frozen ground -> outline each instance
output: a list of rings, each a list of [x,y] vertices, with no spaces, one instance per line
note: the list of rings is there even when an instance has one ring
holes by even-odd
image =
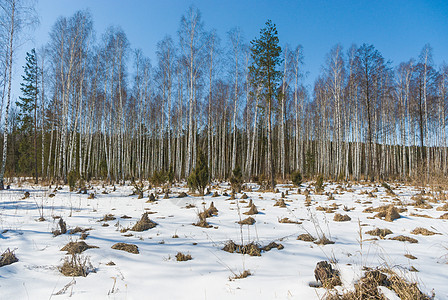
[[[55,188],[13,185],[9,191],[0,191],[0,253],[8,249],[14,250],[19,261],[0,268],[0,299],[87,299],[317,299],[325,293],[324,288],[313,288],[308,285],[314,281],[314,269],[317,262],[324,260],[336,261],[341,274],[343,285],[340,289],[351,289],[355,280],[362,276],[361,266],[390,266],[408,278],[419,282],[421,290],[429,294],[434,291],[437,299],[448,299],[448,220],[439,219],[446,211],[436,210],[447,202],[434,194],[425,196],[432,208],[418,208],[409,204],[414,203],[411,197],[421,191],[415,188],[401,185],[393,185],[396,196],[388,196],[382,186],[356,185],[338,188],[336,184],[327,184],[324,192],[333,192],[334,200],[325,195],[316,195],[309,186],[311,202],[308,207],[303,192],[309,185],[303,184],[300,195],[293,186],[278,185],[280,192],[290,190],[284,199],[287,207],[273,206],[282,197],[280,193],[258,192],[256,184],[247,194],[261,212],[253,216],[257,223],[240,227],[236,222],[245,217],[247,203],[241,203],[241,194],[237,195],[238,200],[229,200],[230,196],[222,196],[228,185],[214,186],[211,191],[218,191],[220,197],[196,197],[176,198],[180,191],[188,191],[182,187],[171,188],[170,200],[159,195],[157,202],[147,203],[149,191],[145,190],[143,200],[131,195],[133,186],[117,186],[116,191],[110,186],[95,186],[87,192],[96,194],[94,199],[88,199],[88,195],[68,192],[68,187],[64,187],[49,197]],[[53,236],[52,231],[58,228],[58,216],[63,218],[69,230],[76,227],[91,228],[85,242],[100,248],[88,249],[81,254],[88,258],[96,271],[85,277],[65,277],[58,270],[66,254],[61,248],[69,242],[79,240],[81,233]],[[284,246],[281,250],[275,248],[258,256],[252,256],[226,252],[221,249],[228,240],[243,244],[253,241],[263,246],[273,241]],[[397,220],[390,222],[372,217],[377,213],[363,213],[364,209],[399,201],[406,209]],[[145,211],[154,212],[148,216],[159,225],[143,232],[119,231],[135,224]],[[206,220],[214,227],[204,228],[191,225],[198,221],[197,213],[213,201],[219,214]],[[336,243],[322,246],[299,240],[297,236],[306,232],[317,238],[322,233]],[[119,241],[137,245],[140,253],[134,254],[110,248]],[[380,240],[365,233],[375,228],[389,228],[393,233]],[[437,233],[430,236],[410,234],[417,227],[423,227]],[[418,244],[388,239],[399,235],[404,235],[417,239]],[[352,220],[344,222],[333,222],[334,213],[348,214]],[[229,277],[249,269],[252,276],[231,281]],[[179,262],[174,257],[179,252],[192,255],[192,260]],[[335,203],[340,206],[333,212],[316,210],[319,206],[326,208]],[[113,214],[117,219],[107,222],[97,222],[106,214]],[[284,217],[302,224],[278,223]],[[30,198],[23,199],[25,190],[30,192]],[[38,221],[41,210],[42,206],[44,221]],[[418,259],[410,260],[404,254],[411,254]],[[419,272],[409,272],[412,266]],[[411,214],[426,215],[433,218],[417,216]],[[360,227],[362,231],[362,244],[359,233]],[[189,203],[195,207],[185,208]],[[112,261],[116,265],[105,265]],[[123,215],[132,217],[124,220]]]

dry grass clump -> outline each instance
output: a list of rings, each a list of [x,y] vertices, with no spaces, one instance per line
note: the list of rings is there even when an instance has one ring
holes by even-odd
[[[60,218],[58,224],[60,228],[58,231],[58,229],[53,231],[54,232],[52,232],[54,236],[59,236],[57,235],[65,234],[67,231],[66,223],[64,222],[62,218]]]
[[[185,192],[181,192],[178,196],[177,198],[184,198],[188,196]]]
[[[302,222],[290,220],[289,218],[285,217],[283,218],[278,220],[279,223],[283,223],[298,224],[302,224]]]
[[[340,279],[339,272],[339,271],[332,268],[331,264],[326,261],[322,261],[318,262],[314,271],[314,275],[317,282],[321,282],[323,287],[329,289],[333,288],[335,286],[340,285],[342,284]]]
[[[258,214],[258,211],[255,205],[253,203],[250,207],[249,211],[248,211],[243,214],[247,215],[251,215]]]
[[[393,233],[392,231],[386,228],[384,229],[376,228],[373,230],[367,231],[366,234],[367,234],[380,237],[382,239],[384,239],[385,236]]]
[[[187,261],[192,259],[192,256],[189,254],[184,254],[180,252],[178,252],[175,257],[176,257],[177,262],[178,261]]]
[[[325,299],[341,299],[345,300],[360,299],[386,299],[384,295],[380,291],[378,287],[383,286],[395,292],[399,299],[414,300],[428,300],[432,298],[421,292],[415,282],[410,282],[403,277],[399,276],[392,269],[386,269],[382,271],[376,270],[368,270],[364,275],[355,285],[355,290],[346,292],[342,294],[331,294]]]
[[[151,203],[156,201],[156,198],[154,194],[152,193],[150,193],[149,198],[146,202],[147,203]]]
[[[444,205],[437,208],[436,210],[439,211],[448,211],[448,203],[445,203]]]
[[[79,254],[88,249],[95,248],[100,248],[96,246],[92,246],[87,244],[83,241],[78,241],[80,242],[70,242],[63,247],[60,251],[67,251],[67,254]]]
[[[90,262],[89,258],[80,256],[81,255],[73,254],[69,257],[65,257],[62,265],[57,268],[64,276],[71,277],[80,277],[78,276],[86,277],[90,272],[94,271],[94,269]]]
[[[426,203],[426,201],[422,196],[418,196],[415,201],[412,205],[416,208],[425,209],[429,209],[433,208],[430,204]]]
[[[130,229],[133,231],[141,232],[155,227],[157,226],[157,223],[156,223],[152,221],[148,218],[148,212],[146,212],[142,215],[141,219]]]
[[[76,227],[75,228],[70,230],[69,233],[70,235],[78,233],[84,233],[88,231],[92,230],[92,228],[82,228],[78,226]]]
[[[317,206],[316,209],[316,211],[323,211],[327,213],[334,213],[334,212],[336,208],[328,207]]]
[[[348,215],[344,215],[337,213],[336,213],[333,220],[337,222],[339,222],[350,221],[351,219]]]
[[[443,219],[448,219],[448,213],[446,213],[442,215],[438,218]]]
[[[325,235],[321,235],[323,236],[318,239],[320,240],[314,241],[315,244],[320,245],[334,244],[336,242],[329,240]]]
[[[246,193],[243,193],[242,197],[241,195],[241,199],[247,199],[248,197]]]
[[[300,234],[297,238],[297,240],[303,240],[301,241],[311,242],[315,241],[315,238],[309,234]]]
[[[230,253],[234,253],[247,254],[251,256],[261,256],[261,248],[253,242],[245,245],[240,245],[236,244],[231,240],[226,243],[222,249],[223,250]]]
[[[395,240],[404,242],[417,243],[418,243],[418,240],[407,236],[402,235],[398,235],[400,236],[397,236],[389,239],[391,240]]]
[[[98,222],[104,222],[111,221],[116,219],[113,214],[106,214],[103,218],[97,221]]]
[[[238,222],[237,223],[241,225],[251,225],[255,224],[256,220],[254,218],[250,217],[247,218]]]
[[[280,250],[284,249],[284,246],[282,244],[278,244],[274,242],[272,242],[267,245],[261,248],[261,250],[262,250],[266,252],[271,250],[272,249],[276,248],[276,249]]]
[[[425,218],[429,218],[431,219],[434,218],[428,215],[424,214],[410,213],[410,216],[421,217]]]
[[[203,214],[204,218],[208,218],[213,216],[217,216],[218,214],[218,209],[214,206],[214,202],[211,202],[209,208],[204,210],[201,214]]]
[[[218,209],[215,207],[213,202],[211,202],[210,207],[207,209],[203,208],[205,209],[201,212],[198,212],[197,215],[199,219],[199,222],[192,224],[199,227],[208,228],[212,227],[207,221],[206,219],[210,217],[215,216],[218,214]]]
[[[278,199],[274,205],[275,206],[282,207],[282,208],[286,207],[286,204],[284,200],[283,199],[279,199],[279,201]]]
[[[212,226],[208,223],[206,219],[208,214],[207,210],[205,208],[203,212],[197,212],[198,220],[199,218],[198,222],[192,224],[199,227],[207,228],[211,228]]]
[[[253,274],[249,271],[251,270],[244,270],[244,271],[238,274],[234,274],[234,276],[229,277],[229,280],[242,279],[247,277]]]
[[[230,253],[234,253],[247,254],[251,256],[261,256],[261,251],[267,252],[268,251],[275,248],[281,250],[285,247],[281,244],[278,244],[274,242],[272,242],[267,245],[263,247],[261,247],[258,245],[252,242],[248,244],[244,245],[240,245],[236,244],[231,240],[226,243],[222,249],[223,250]]]
[[[425,228],[419,227],[418,227],[411,231],[411,234],[418,235],[422,235],[429,236],[433,235],[438,234],[438,233],[431,231]]]
[[[121,243],[118,243],[114,244],[111,248],[116,250],[120,250],[135,254],[139,254],[138,246],[133,244],[129,244],[120,242]]]
[[[398,212],[397,208],[393,205],[389,205],[385,206],[382,206],[382,211],[378,212],[375,216],[377,218],[379,218],[389,222],[393,222],[392,221],[401,217]]]
[[[0,257],[0,267],[1,267],[12,264],[13,263],[18,262],[18,260],[13,251],[12,252],[9,248],[7,249],[6,249]]]

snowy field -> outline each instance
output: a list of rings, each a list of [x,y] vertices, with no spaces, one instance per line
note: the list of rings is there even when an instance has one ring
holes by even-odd
[[[68,186],[56,191],[52,188],[27,185],[12,185],[10,190],[0,192],[0,251],[13,250],[19,262],[0,267],[0,299],[163,299],[319,299],[327,290],[315,287],[314,269],[319,261],[332,261],[340,272],[342,284],[337,290],[352,289],[355,283],[363,274],[362,267],[389,267],[412,281],[418,281],[420,289],[427,294],[434,292],[436,299],[448,299],[448,219],[439,218],[448,212],[444,193],[427,190],[421,197],[421,189],[396,184],[392,185],[394,196],[380,185],[341,185],[327,183],[323,194],[315,194],[313,185],[303,184],[299,195],[296,187],[278,184],[279,193],[260,192],[255,184],[246,188],[247,199],[242,199],[242,193],[231,199],[228,185],[212,186],[211,193],[216,191],[220,196],[188,197],[178,198],[179,193],[188,191],[186,187],[178,186],[170,190],[169,199],[165,199],[160,189],[156,201],[147,203],[149,194],[157,191],[144,189],[144,197],[140,199],[133,192],[133,186],[105,186],[97,185],[88,190],[88,194],[69,192]],[[86,277],[65,277],[58,268],[69,255],[61,249],[70,242],[81,241],[82,232],[70,234],[77,227],[90,230],[83,232],[87,245],[99,247],[86,250],[79,255],[89,260],[92,266],[91,271]],[[273,242],[283,245],[261,253],[261,257],[228,252],[221,250],[229,240],[241,245],[254,242],[261,247]],[[374,216],[379,212],[368,210],[394,203],[401,217],[390,222]],[[206,219],[212,227],[206,228],[192,225],[198,221],[198,213],[209,207],[212,200],[219,213]],[[145,212],[149,212],[148,217],[158,225],[142,232],[130,230]],[[251,199],[259,213],[251,216],[257,221],[252,225],[240,226],[237,222],[250,216],[244,214]],[[335,244],[322,245],[297,239],[301,234],[309,234],[317,239],[324,235]],[[120,242],[138,246],[138,254],[112,249],[113,245]],[[383,238],[365,233],[376,228],[388,229],[392,232]],[[59,229],[59,216],[67,223],[67,233],[56,236],[51,232]],[[410,233],[419,226],[435,233],[430,235]],[[176,261],[177,252],[191,255],[192,259],[187,261]],[[351,220],[338,222],[333,219],[337,213],[350,216]],[[246,278],[229,280],[247,269],[252,274]],[[415,239],[414,243],[391,239],[401,235]],[[283,200],[287,207],[274,206],[282,197],[281,192],[285,194]],[[115,220],[99,221],[107,214],[112,214]],[[391,300],[397,297],[391,292],[385,292]],[[286,217],[293,223],[280,223]],[[31,195],[23,200],[26,190]],[[94,199],[89,199],[90,192],[95,194]]]

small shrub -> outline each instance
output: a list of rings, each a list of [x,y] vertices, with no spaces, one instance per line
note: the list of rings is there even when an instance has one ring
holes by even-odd
[[[298,170],[294,172],[291,175],[291,180],[295,186],[299,187],[301,185],[302,181],[302,176],[301,174]]]
[[[317,179],[314,185],[315,185],[315,189],[316,193],[320,194],[321,193],[323,192],[324,188],[323,183],[323,179],[324,181],[323,175],[319,175]]]
[[[188,185],[192,191],[198,191],[200,195],[203,195],[205,189],[208,184],[209,180],[209,176],[206,157],[202,151],[199,151],[198,155],[195,169],[191,172],[187,180]]]
[[[70,171],[67,178],[70,191],[73,191],[76,187],[77,181],[78,181],[80,177],[78,172],[74,170],[73,170],[71,171]]]
[[[149,181],[150,181],[151,184],[155,186],[159,186],[166,182],[167,180],[167,174],[162,170],[158,171],[154,171]]]
[[[231,186],[233,190],[237,193],[240,193],[242,188],[243,179],[242,178],[242,172],[240,166],[236,166],[236,167],[232,172],[232,176],[230,179]]]

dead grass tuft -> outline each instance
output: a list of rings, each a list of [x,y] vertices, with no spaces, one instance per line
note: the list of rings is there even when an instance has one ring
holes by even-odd
[[[448,219],[448,213],[446,213],[442,215],[438,218],[443,219]]]
[[[436,210],[439,211],[448,211],[448,203],[445,203],[444,205],[437,208]]]
[[[382,239],[384,239],[385,236],[393,233],[392,231],[386,228],[384,229],[375,228],[374,230],[367,231],[366,234],[367,234],[380,237]]]
[[[283,199],[279,199],[279,201],[278,199],[274,205],[275,206],[282,207],[280,208],[285,208],[286,206],[286,204],[284,200]]]
[[[234,276],[229,277],[229,280],[242,279],[252,275],[253,274],[249,271],[251,270],[244,270],[244,271],[238,274],[234,274]]]
[[[351,219],[348,215],[344,215],[337,213],[336,213],[333,220],[337,222],[339,222],[350,221]]]
[[[70,242],[63,247],[60,251],[67,251],[67,254],[79,254],[83,252],[88,249],[95,248],[100,248],[96,246],[92,246],[87,244],[83,241],[78,241],[80,242]]]
[[[336,242],[329,240],[325,235],[321,235],[323,236],[318,240],[313,242],[316,243],[314,244],[321,245],[333,244]]]
[[[251,225],[255,224],[256,220],[254,218],[250,217],[247,218],[241,221],[237,222],[238,224],[243,225]]]
[[[9,248],[7,249],[6,249],[0,257],[0,267],[1,267],[12,264],[13,263],[18,262],[18,260],[13,251],[12,252]]]
[[[152,221],[148,218],[148,213],[146,212],[142,215],[141,219],[130,229],[133,231],[141,232],[155,227],[157,226],[157,223],[156,223]]]
[[[316,281],[321,282],[323,287],[329,289],[333,288],[335,286],[340,285],[342,284],[340,279],[339,272],[339,271],[332,268],[331,264],[326,261],[320,261],[322,262],[318,262],[314,271],[314,274]]]
[[[315,238],[309,234],[300,234],[297,238],[297,240],[300,240],[308,242],[314,242],[315,240]]]
[[[67,231],[66,223],[64,222],[62,218],[60,218],[58,224],[60,228],[58,231],[58,229],[53,231],[54,232],[52,232],[54,236],[59,236],[57,235],[65,234]]]
[[[255,205],[253,203],[248,211],[243,214],[247,215],[251,215],[258,214],[258,211]]]
[[[247,254],[251,256],[261,256],[261,250],[259,246],[254,243],[250,243],[246,245],[240,245],[236,244],[231,240],[226,243],[222,249],[223,250],[230,253],[234,253]]]
[[[400,236],[397,236],[389,239],[391,240],[395,240],[404,242],[417,243],[418,243],[418,240],[407,236],[402,235],[398,235]]]
[[[138,246],[133,244],[129,244],[120,242],[121,243],[118,243],[114,244],[111,248],[116,250],[120,250],[135,254],[139,254]]]
[[[374,216],[377,218],[379,218],[389,222],[391,222],[401,217],[398,212],[397,208],[393,205],[386,205],[388,206],[384,206],[377,208],[380,209],[380,208],[383,209]]]
[[[364,299],[387,299],[380,291],[378,287],[383,286],[395,292],[399,299],[412,300],[428,300],[434,298],[428,296],[421,292],[415,282],[410,282],[406,279],[398,275],[391,269],[383,269],[382,272],[378,270],[368,270],[360,280],[355,285],[355,291],[348,291],[342,294],[331,294],[325,299],[341,299],[345,300]]]
[[[81,255],[73,254],[69,257],[65,257],[62,265],[57,268],[64,276],[73,277],[86,277],[90,272],[94,271],[94,269],[90,262],[89,258],[80,256]]]
[[[116,219],[113,214],[106,214],[103,218],[97,221],[98,222],[104,222],[111,221]]]
[[[176,257],[177,262],[178,261],[185,261],[192,260],[192,256],[189,254],[184,254],[180,252],[178,252],[175,257]]]
[[[261,251],[267,252],[268,251],[275,248],[279,250],[281,250],[285,247],[281,244],[278,244],[274,242],[272,242],[267,245],[263,247],[261,247],[253,242],[250,243],[245,245],[240,245],[236,244],[231,240],[226,243],[222,249],[223,250],[230,253],[234,253],[247,254],[251,256],[261,256]]]
[[[438,233],[431,231],[425,228],[419,227],[418,227],[411,231],[411,234],[418,235],[422,235],[429,236],[433,235],[438,234]]]
[[[290,220],[289,218],[285,217],[283,218],[278,220],[279,223],[283,223],[298,224],[302,224],[302,222]]]

